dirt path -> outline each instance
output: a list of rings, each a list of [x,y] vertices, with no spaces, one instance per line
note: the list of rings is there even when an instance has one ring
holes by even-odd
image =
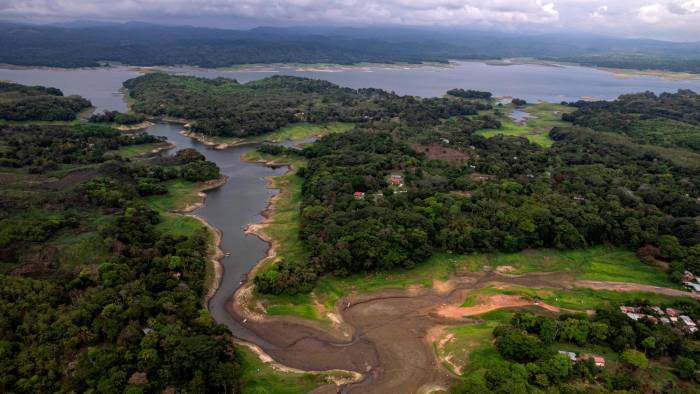
[[[437,313],[439,316],[451,319],[460,319],[466,316],[473,316],[504,308],[509,308],[531,306],[536,306],[552,312],[561,312],[560,308],[535,300],[518,296],[506,295],[495,295],[478,301],[476,305],[467,307],[463,307],[458,305],[446,305],[438,308]]]
[[[631,283],[619,282],[591,281],[585,280],[587,281],[577,281],[572,284],[576,287],[588,288],[596,290],[605,290],[629,292],[646,292],[678,297],[690,297],[700,299],[700,294],[690,292],[676,289],[665,288],[656,286]]]

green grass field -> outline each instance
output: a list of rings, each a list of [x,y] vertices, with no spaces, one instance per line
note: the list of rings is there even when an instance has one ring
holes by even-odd
[[[241,375],[240,380],[243,394],[301,394],[309,392],[321,385],[327,383],[324,376],[312,374],[292,373],[286,373],[280,372],[260,360],[257,355],[247,348],[243,346],[239,346],[236,351],[239,357],[241,370]]]
[[[289,125],[272,132],[244,138],[236,137],[206,136],[205,139],[209,142],[215,144],[227,144],[232,145],[247,142],[261,142],[263,141],[276,142],[287,140],[300,140],[314,136],[321,136],[329,134],[346,132],[351,130],[356,126],[352,123],[334,122],[317,124],[303,123],[297,123]]]
[[[522,123],[516,123],[508,117],[508,113],[513,110],[513,106],[509,105],[499,107],[495,110],[483,112],[496,116],[503,126],[498,130],[489,129],[477,131],[477,134],[489,138],[499,135],[514,136],[521,136],[526,138],[532,142],[548,148],[554,143],[549,136],[549,132],[553,127],[570,125],[560,119],[562,113],[572,112],[575,108],[562,105],[543,102],[544,103],[530,104],[516,109],[525,112],[533,116]]]
[[[512,274],[521,274],[531,272],[570,272],[576,279],[585,280],[591,280],[629,282],[677,288],[677,284],[671,281],[663,271],[657,267],[651,266],[640,261],[633,252],[619,248],[599,246],[584,249],[567,251],[551,250],[531,250],[515,253],[477,254],[464,256],[464,265],[472,272],[487,266]]]
[[[500,294],[521,296],[526,298],[537,299],[551,305],[566,309],[583,312],[609,306],[617,306],[639,300],[647,300],[655,305],[664,306],[671,306],[674,302],[690,299],[683,297],[673,297],[645,292],[623,292],[603,290],[595,290],[584,288],[575,288],[567,290],[551,289],[536,289],[519,286],[508,286],[497,288],[485,288],[469,292],[462,306],[466,307],[475,305],[480,297]]]
[[[184,208],[199,201],[197,190],[200,184],[181,179],[178,179],[165,182],[168,193],[164,195],[151,196],[146,199],[147,202],[152,208],[161,212],[167,212]]]

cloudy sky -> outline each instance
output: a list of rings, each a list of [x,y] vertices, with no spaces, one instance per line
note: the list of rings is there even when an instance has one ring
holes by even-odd
[[[441,0],[0,0],[0,19],[12,19],[33,22],[50,22],[80,19],[119,21],[133,20],[230,28],[248,28],[259,25],[322,25],[329,26],[385,25],[444,26],[477,29],[498,29],[512,31],[545,32],[555,31],[604,33],[612,35],[700,41],[700,0]]]

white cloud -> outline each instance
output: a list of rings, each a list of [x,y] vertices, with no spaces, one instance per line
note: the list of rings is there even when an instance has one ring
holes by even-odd
[[[700,0],[423,0],[0,0],[0,18],[49,19],[83,19],[142,20],[158,22],[176,21],[204,25],[213,20],[247,20],[262,24],[331,25],[399,24],[414,25],[434,25],[464,27],[486,27],[513,30],[524,29],[540,31],[587,31],[599,33],[682,39],[700,39]]]

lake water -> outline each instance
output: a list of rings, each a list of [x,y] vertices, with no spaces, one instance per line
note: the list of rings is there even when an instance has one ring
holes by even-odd
[[[489,91],[498,96],[509,96],[522,98],[532,102],[540,100],[555,102],[579,100],[584,97],[603,99],[613,99],[622,94],[649,90],[655,92],[673,92],[679,89],[691,89],[700,92],[700,79],[675,81],[651,76],[640,76],[620,78],[608,72],[591,68],[575,66],[514,65],[498,66],[475,62],[460,62],[452,67],[421,67],[391,68],[387,67],[339,68],[328,71],[310,70],[303,71],[292,68],[271,68],[265,71],[233,71],[185,67],[164,69],[170,72],[205,77],[221,77],[232,78],[245,82],[273,75],[292,75],[327,80],[340,85],[354,88],[375,87],[403,94],[427,97],[442,96],[448,89],[459,88]],[[79,94],[91,100],[98,110],[125,110],[126,106],[119,91],[123,81],[141,74],[134,69],[125,66],[99,69],[56,70],[52,69],[0,69],[0,80],[8,80],[26,84],[58,87],[68,94]]]

